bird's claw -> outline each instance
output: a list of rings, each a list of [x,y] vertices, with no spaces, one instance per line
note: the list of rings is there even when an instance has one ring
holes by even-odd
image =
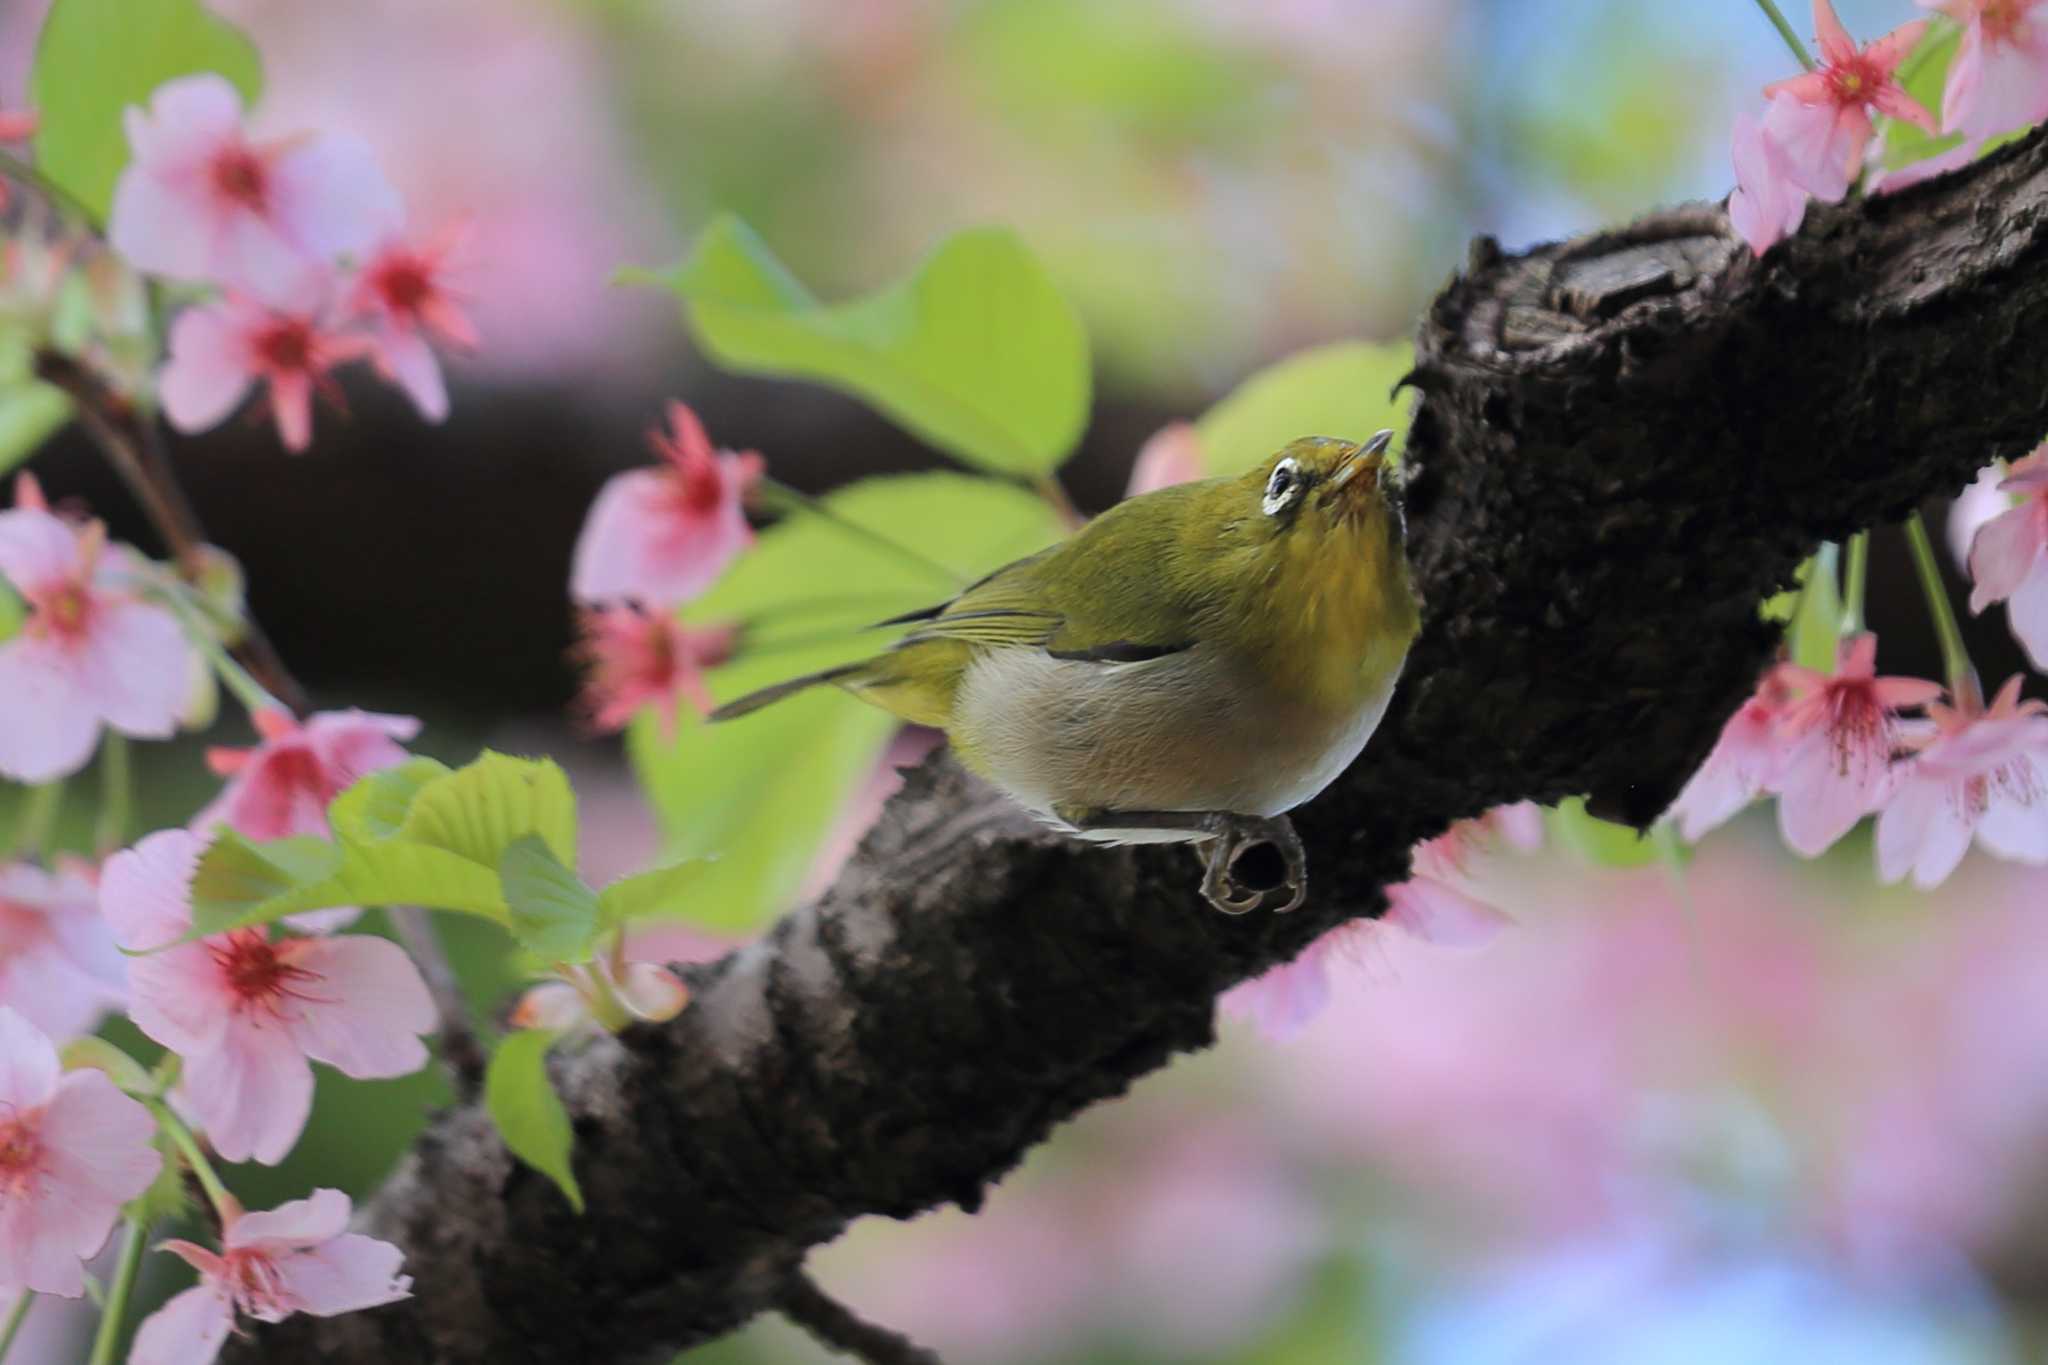
[[[1236,916],[1259,908],[1273,894],[1286,891],[1288,899],[1274,911],[1281,914],[1302,906],[1306,897],[1306,861],[1304,847],[1287,817],[1252,817],[1225,813],[1209,817],[1214,833],[1207,843],[1201,889],[1205,898],[1219,911]],[[1238,863],[1256,848],[1270,846],[1278,856],[1284,875],[1279,881],[1253,886],[1240,880]]]

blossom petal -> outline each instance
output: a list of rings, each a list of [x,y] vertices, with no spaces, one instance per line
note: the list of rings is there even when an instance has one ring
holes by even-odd
[[[155,832],[109,858],[102,871],[98,902],[118,944],[131,951],[146,952],[173,942],[191,928],[190,883],[206,844],[203,839],[184,829],[172,829]]]
[[[69,578],[78,566],[78,533],[49,511],[21,506],[0,513],[0,576],[24,591],[51,581]]]
[[[229,1161],[255,1160],[273,1166],[287,1155],[306,1125],[314,1083],[309,1063],[285,1030],[270,1022],[233,1021],[224,1031],[218,1047],[187,1059],[181,1093],[182,1101],[198,1119],[215,1148]]]
[[[131,600],[101,605],[80,654],[78,677],[101,716],[112,727],[135,737],[160,738],[174,734],[188,692],[190,647],[176,618],[166,608]]]
[[[2013,635],[2023,646],[2036,671],[2048,672],[2048,557],[2037,558],[2034,567],[2007,600],[2008,625]]]
[[[216,1050],[232,1025],[235,1000],[207,943],[197,942],[161,949],[134,960],[130,968],[130,1017],[143,1033],[172,1051],[191,1057]]]
[[[225,1241],[229,1249],[294,1249],[314,1245],[340,1235],[346,1228],[351,1212],[351,1202],[345,1192],[330,1188],[317,1188],[306,1198],[287,1202],[269,1210],[243,1214],[228,1230]]]
[[[1384,921],[1425,942],[1441,946],[1466,948],[1481,946],[1514,922],[1505,913],[1444,881],[1430,876],[1417,876],[1387,889],[1390,908]]]
[[[1345,931],[1341,926],[1310,943],[1295,960],[1280,965],[1224,993],[1217,1004],[1226,1015],[1250,1020],[1269,1038],[1279,1042],[1296,1035],[1324,1009],[1331,995],[1326,962],[1338,935]]]
[[[318,993],[310,993],[291,1022],[291,1035],[306,1054],[360,1080],[407,1075],[425,1065],[429,1055],[419,1035],[433,1031],[436,1021],[435,1006],[417,967],[399,946],[382,938],[359,936],[305,940],[279,949],[294,966],[318,975]]]
[[[49,1177],[76,1191],[88,1192],[105,1204],[109,1222],[120,1205],[145,1191],[161,1170],[162,1157],[153,1144],[157,1123],[143,1105],[120,1091],[105,1074],[92,1069],[65,1074],[45,1112],[42,1133],[50,1159]],[[104,1238],[104,1231],[73,1248],[81,1256],[93,1255]]]
[[[100,718],[75,681],[75,672],[60,648],[42,640],[22,636],[0,646],[0,777],[27,784],[47,783],[80,770],[90,758],[100,730]]]
[[[374,354],[379,371],[406,393],[423,418],[431,422],[444,421],[449,409],[448,397],[438,361],[429,345],[419,332],[387,328],[378,337]]]
[[[224,1285],[204,1282],[173,1297],[139,1326],[128,1357],[128,1365],[212,1365],[233,1326],[233,1309]]]
[[[1830,0],[1813,0],[1813,19],[1816,38],[1824,59],[1829,64],[1839,64],[1850,60],[1857,54],[1857,46],[1839,19]]]
[[[255,377],[233,319],[222,305],[185,309],[171,326],[170,357],[159,378],[160,394],[166,416],[174,427],[187,433],[205,430],[224,420],[246,394]]]
[[[306,140],[278,159],[272,169],[275,215],[285,235],[310,256],[322,259],[364,253],[382,236],[396,229],[403,221],[402,203],[383,173],[369,144],[354,135],[329,134]]]
[[[411,1279],[400,1273],[404,1258],[403,1250],[390,1243],[361,1234],[344,1233],[277,1262],[277,1269],[283,1290],[297,1300],[299,1310],[319,1317],[375,1307],[410,1297]]]
[[[12,1008],[0,1006],[0,1109],[19,1112],[35,1108],[48,1102],[56,1090],[60,1073],[57,1054],[49,1038]]]

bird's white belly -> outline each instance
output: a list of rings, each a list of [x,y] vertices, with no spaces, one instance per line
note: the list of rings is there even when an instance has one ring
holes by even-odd
[[[1272,817],[1305,802],[1334,780],[1362,750],[1386,709],[1395,681],[1392,673],[1348,710],[1291,711],[1206,645],[1160,659],[1120,664],[1062,660],[1034,648],[998,648],[985,651],[968,666],[956,695],[952,731],[964,757],[1027,809],[1056,822],[1055,807],[1108,811],[1218,811]],[[1186,839],[1188,832],[1119,830],[1099,836],[1119,840]]]

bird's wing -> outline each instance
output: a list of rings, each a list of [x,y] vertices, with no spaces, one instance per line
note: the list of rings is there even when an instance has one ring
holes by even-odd
[[[1197,614],[1200,604],[1171,591],[1158,565],[1137,556],[1132,563],[1108,562],[1120,558],[1095,541],[1088,531],[1061,545],[996,571],[947,603],[898,620],[915,626],[899,643],[903,646],[941,640],[987,645],[1043,648],[1056,658],[1108,664],[1138,662],[1182,651],[1198,643]],[[1091,573],[1075,574],[1066,556],[1084,555]]]

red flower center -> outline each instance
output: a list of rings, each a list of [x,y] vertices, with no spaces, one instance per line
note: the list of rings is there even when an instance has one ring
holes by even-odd
[[[38,634],[67,642],[75,641],[84,635],[92,614],[93,598],[85,586],[75,580],[66,580],[35,595],[32,601],[35,612],[31,626]]]
[[[299,318],[282,318],[273,321],[256,334],[253,344],[260,361],[266,368],[275,372],[303,372],[312,369],[316,348],[316,341],[310,323]]]
[[[236,146],[222,150],[214,159],[211,168],[214,189],[224,199],[258,213],[263,212],[267,203],[268,181],[267,169],[260,157],[246,147]]]
[[[722,496],[722,483],[714,456],[690,452],[679,464],[679,502],[687,513],[697,516],[707,516],[719,507]]]
[[[268,777],[287,790],[307,792],[323,802],[340,792],[345,783],[334,782],[323,768],[317,757],[308,749],[299,744],[278,748],[270,756],[267,763]]]
[[[306,984],[319,979],[318,974],[290,962],[260,930],[237,930],[223,940],[209,945],[212,956],[236,1001],[237,1009],[260,1009],[278,1015],[287,999],[313,1000],[305,991]]]
[[[42,1173],[44,1151],[37,1125],[32,1118],[12,1118],[0,1123],[0,1196],[18,1196],[31,1191]]]
[[[1844,106],[1870,103],[1889,79],[1889,75],[1864,53],[1858,53],[1841,63],[1829,66],[1826,79],[1835,102]]]
[[[409,253],[397,253],[386,260],[378,269],[372,285],[392,312],[412,316],[417,315],[435,290],[431,272],[423,260]]]

